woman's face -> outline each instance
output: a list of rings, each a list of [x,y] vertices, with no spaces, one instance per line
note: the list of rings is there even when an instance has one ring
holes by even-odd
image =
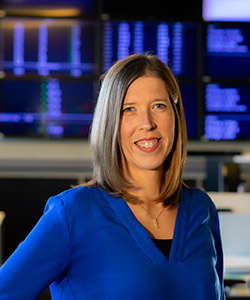
[[[125,96],[122,111],[120,131],[121,146],[127,167],[131,175],[136,175],[136,172],[143,170],[162,170],[163,163],[169,154],[173,146],[175,131],[175,118],[173,110],[164,81],[161,78],[145,75],[135,80],[129,87]]]

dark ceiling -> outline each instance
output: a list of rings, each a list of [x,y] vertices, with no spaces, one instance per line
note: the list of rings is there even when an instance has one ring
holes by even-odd
[[[191,21],[197,21],[201,19],[201,0],[154,0],[150,1],[134,0],[104,0],[102,3],[102,12],[109,14],[113,18],[150,19],[161,19]]]

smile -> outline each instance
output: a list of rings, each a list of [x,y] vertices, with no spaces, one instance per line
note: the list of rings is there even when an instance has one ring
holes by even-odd
[[[140,140],[134,143],[139,147],[145,149],[150,149],[155,147],[159,143],[160,139],[156,138],[147,140]]]

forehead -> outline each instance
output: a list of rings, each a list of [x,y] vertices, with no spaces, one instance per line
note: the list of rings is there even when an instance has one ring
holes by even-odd
[[[168,93],[167,89],[166,84],[161,78],[154,76],[146,75],[144,75],[134,80],[128,88],[125,97],[125,99],[134,96],[132,97],[139,96],[147,96],[160,97],[168,98]]]

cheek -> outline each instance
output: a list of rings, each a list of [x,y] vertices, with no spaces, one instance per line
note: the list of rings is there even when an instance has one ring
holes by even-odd
[[[166,135],[166,137],[168,141],[168,147],[171,147],[172,148],[174,142],[175,136],[175,125],[176,127],[175,123],[174,118],[169,118],[169,121],[164,124],[164,127],[166,128],[163,129]]]
[[[165,119],[163,123],[162,121],[162,127],[161,127],[162,129],[166,134],[169,138],[174,137],[175,133],[175,117],[172,115],[168,115]]]
[[[127,122],[126,122],[122,120],[120,128],[120,136],[122,145],[126,146],[124,145],[129,142],[129,140],[133,133],[133,127],[131,123]]]

